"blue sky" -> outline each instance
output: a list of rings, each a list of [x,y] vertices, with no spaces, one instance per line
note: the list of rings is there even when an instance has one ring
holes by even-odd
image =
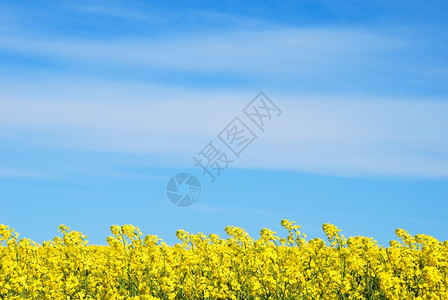
[[[139,226],[145,234],[157,234],[169,243],[175,242],[176,229],[225,235],[224,226],[231,225],[243,227],[255,238],[263,226],[281,232],[280,220],[286,218],[297,221],[309,237],[322,237],[321,224],[329,222],[341,227],[346,235],[366,235],[386,244],[393,238],[396,227],[432,235],[441,240],[448,240],[446,213],[448,209],[448,30],[448,4],[444,1],[269,1],[254,5],[250,2],[164,1],[41,1],[23,2],[3,1],[0,5],[0,200],[2,212],[0,222],[15,228],[23,236],[41,242],[56,236],[58,224],[65,224],[88,235],[91,243],[104,244],[110,225],[130,223]],[[257,132],[258,138],[212,184],[194,164],[193,157],[227,125],[262,90],[282,111],[282,115],[267,123],[265,132]],[[192,207],[180,208],[170,203],[164,193],[168,180],[178,172],[191,172],[201,181],[202,195]]]

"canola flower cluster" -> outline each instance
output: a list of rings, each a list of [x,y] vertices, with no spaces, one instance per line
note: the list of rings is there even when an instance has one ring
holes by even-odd
[[[282,220],[281,224],[287,231],[287,237],[281,238],[270,229],[261,229],[259,240],[254,240],[241,228],[228,226],[225,230],[229,237],[224,239],[217,235],[191,234],[182,230],[176,232],[180,242],[171,247],[152,234],[143,236],[139,229],[133,225],[111,226],[112,236],[108,237],[106,246],[87,245],[86,236],[63,225],[58,228],[63,235],[40,245],[28,239],[18,239],[18,234],[8,226],[0,225],[0,299],[448,299],[448,241],[442,243],[430,236],[421,234],[413,236],[401,229],[396,230],[399,241],[391,241],[389,247],[379,247],[373,239],[359,236],[346,239],[334,225],[324,224],[323,229],[328,239],[328,244],[318,237],[307,241],[305,234],[300,233],[300,227],[287,220]]]

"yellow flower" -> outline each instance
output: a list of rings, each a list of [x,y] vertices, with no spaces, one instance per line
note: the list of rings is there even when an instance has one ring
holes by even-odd
[[[0,297],[7,299],[244,299],[311,299],[315,298],[332,299],[448,299],[448,241],[442,243],[430,236],[421,234],[413,236],[401,228],[395,232],[400,241],[391,241],[389,247],[380,247],[373,239],[360,236],[345,238],[336,226],[327,223],[322,226],[330,244],[318,238],[307,241],[294,222],[285,219],[280,222],[287,232],[285,237],[265,228],[260,231],[260,238],[255,240],[241,228],[228,226],[225,230],[229,237],[224,239],[217,235],[192,234],[180,229],[176,234],[180,242],[170,247],[155,235],[147,235],[143,238],[139,228],[133,225],[111,226],[112,236],[107,237],[107,246],[88,245],[87,236],[64,225],[58,227],[63,237],[57,237],[40,245],[28,239],[18,240],[18,233],[5,225],[0,225],[0,241],[3,245],[0,249]]]

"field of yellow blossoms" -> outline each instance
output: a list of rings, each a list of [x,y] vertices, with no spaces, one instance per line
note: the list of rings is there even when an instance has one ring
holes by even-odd
[[[128,225],[111,227],[112,236],[107,238],[108,246],[87,245],[86,236],[63,225],[58,228],[63,235],[40,245],[28,239],[18,239],[18,234],[8,226],[0,225],[0,299],[448,299],[448,241],[440,242],[431,236],[421,235],[412,236],[402,229],[396,231],[398,241],[391,241],[388,247],[380,247],[370,238],[357,236],[346,239],[334,225],[324,224],[323,229],[328,239],[327,243],[317,238],[309,240],[299,231],[300,227],[287,220],[282,220],[281,224],[286,229],[284,239],[268,229],[261,230],[259,239],[253,240],[242,228],[226,227],[227,239],[215,235],[191,234],[182,230],[176,232],[180,242],[170,247],[153,234],[144,236],[136,226]]]

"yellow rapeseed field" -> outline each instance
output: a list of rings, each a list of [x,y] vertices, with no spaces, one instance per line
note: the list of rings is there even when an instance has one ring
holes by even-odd
[[[448,241],[442,243],[430,236],[421,234],[413,236],[401,229],[396,230],[398,241],[391,241],[389,247],[382,247],[370,238],[358,236],[346,239],[334,225],[324,224],[323,229],[328,239],[327,243],[317,238],[309,240],[299,231],[300,227],[287,220],[282,220],[281,224],[286,230],[285,238],[281,238],[274,232],[268,229],[261,230],[259,239],[253,240],[242,228],[226,227],[227,238],[222,238],[217,235],[191,234],[182,230],[176,232],[180,242],[171,247],[152,234],[144,236],[134,225],[112,226],[107,246],[87,245],[86,236],[63,225],[58,228],[63,235],[40,245],[28,239],[18,239],[18,234],[6,225],[0,225],[0,258],[0,299],[448,299]]]

